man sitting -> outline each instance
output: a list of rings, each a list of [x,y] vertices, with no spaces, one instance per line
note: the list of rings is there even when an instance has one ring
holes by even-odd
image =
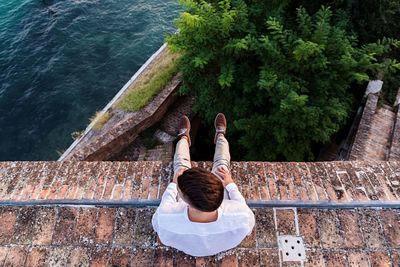
[[[185,116],[181,119],[178,136],[180,139],[177,144],[174,159],[174,172],[173,181],[169,184],[164,193],[160,204],[152,218],[152,225],[162,243],[175,248],[193,256],[210,256],[232,248],[240,244],[243,239],[252,232],[255,222],[254,214],[247,205],[244,198],[233,181],[230,171],[230,161],[229,144],[225,137],[226,127],[226,120],[224,114],[220,113],[215,117],[215,127],[216,131],[214,141],[216,145],[212,170],[211,172],[201,168],[191,168],[189,149],[191,144],[190,135],[190,120]]]

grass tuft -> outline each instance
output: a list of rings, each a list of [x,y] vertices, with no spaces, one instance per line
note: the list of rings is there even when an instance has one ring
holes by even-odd
[[[91,122],[95,121],[94,122],[93,128],[96,130],[100,130],[104,125],[111,117],[110,111],[109,113],[108,111],[104,113],[100,112],[96,112],[96,114],[92,117],[90,119]]]
[[[167,47],[156,61],[150,65],[146,71],[141,76],[126,93],[117,104],[117,107],[125,111],[135,112],[141,109],[149,103],[157,95],[159,91],[169,83],[174,75],[178,72],[178,63],[180,56],[179,54],[171,52]]]
[[[71,135],[72,139],[76,140],[78,139],[83,135],[84,131],[74,131],[76,132],[72,132]]]

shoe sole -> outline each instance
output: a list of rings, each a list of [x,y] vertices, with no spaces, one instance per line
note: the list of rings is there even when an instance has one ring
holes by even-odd
[[[224,117],[225,124],[227,124],[226,122],[226,118],[224,114],[222,113],[218,113],[215,118],[214,121],[214,125],[216,133],[215,134],[214,140],[214,144],[216,143],[218,134],[217,132],[217,128],[216,123],[217,119],[220,114]],[[226,133],[226,128],[228,127],[225,127],[225,131]]]

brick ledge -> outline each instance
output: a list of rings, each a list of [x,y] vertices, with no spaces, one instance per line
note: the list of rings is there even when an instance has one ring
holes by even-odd
[[[0,201],[60,200],[111,200],[115,201],[138,200],[157,200],[161,197],[172,176],[172,164],[158,161],[134,162],[81,162],[66,161],[62,162],[0,162]],[[400,201],[400,165],[399,161],[383,162],[340,161],[340,162],[281,163],[259,162],[231,162],[232,174],[246,200],[251,201],[296,201],[323,202],[327,201],[345,203],[356,201]],[[197,166],[211,170],[212,162],[193,162],[191,166]]]

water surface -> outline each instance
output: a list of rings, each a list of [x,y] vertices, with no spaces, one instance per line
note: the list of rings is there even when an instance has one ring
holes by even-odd
[[[153,53],[162,45],[166,32],[174,31],[172,20],[178,16],[179,8],[176,0],[75,0],[55,1],[49,0],[9,0],[0,2],[0,161],[9,160],[56,160],[59,156],[57,152],[65,150],[73,142],[71,132],[84,130],[93,114],[104,107],[147,59]]]

